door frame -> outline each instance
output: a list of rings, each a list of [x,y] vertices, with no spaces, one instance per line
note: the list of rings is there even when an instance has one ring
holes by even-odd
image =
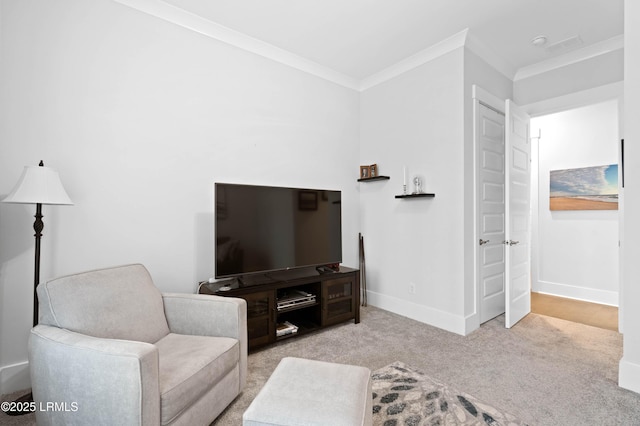
[[[473,225],[473,281],[474,311],[471,315],[467,317],[467,330],[474,330],[480,327],[480,297],[479,256],[478,241],[480,233],[478,222],[479,211],[478,210],[478,193],[477,189],[478,181],[477,171],[478,151],[477,129],[478,124],[477,120],[480,103],[504,114],[505,112],[505,100],[501,99],[476,85],[472,85],[473,114],[473,214],[474,218]]]
[[[475,118],[477,127],[476,132],[476,184],[475,188],[477,204],[476,222],[478,237],[481,241],[476,240],[476,246],[478,261],[477,265],[478,287],[478,307],[479,320],[481,324],[504,313],[506,309],[506,257],[507,251],[504,242],[506,238],[506,133],[506,116],[501,112],[479,100],[477,113]],[[497,138],[486,135],[488,131],[494,132],[496,128],[490,129],[485,128],[492,123],[502,126],[502,132],[494,134]],[[490,156],[502,154],[502,159],[499,163],[501,170],[493,168],[499,165],[492,163],[496,160],[484,158],[488,153]],[[487,295],[487,285],[490,281],[492,292]],[[485,160],[489,160],[491,164],[488,169]],[[501,190],[499,194],[496,185],[501,185]],[[498,282],[502,285],[501,289],[497,288]],[[487,193],[487,188],[493,188]],[[488,195],[491,199],[484,199]],[[503,217],[500,221],[497,216]]]

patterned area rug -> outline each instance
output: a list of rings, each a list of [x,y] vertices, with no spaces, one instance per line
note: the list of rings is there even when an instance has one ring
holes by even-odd
[[[375,371],[372,376],[373,404],[373,415],[374,425],[393,426],[479,425],[504,426],[525,424],[515,417],[501,410],[486,404],[471,396],[449,388],[445,385],[434,380],[426,375],[407,366],[401,362],[397,362]]]

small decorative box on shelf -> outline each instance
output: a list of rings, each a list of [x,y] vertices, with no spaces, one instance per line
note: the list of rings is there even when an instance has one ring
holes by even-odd
[[[435,195],[434,193],[418,193],[416,194],[411,194],[397,195],[394,197],[400,199],[409,198],[427,197],[431,198],[436,196]]]
[[[358,179],[358,182],[379,181],[377,180],[388,180],[391,178],[388,176],[376,176],[372,177],[362,178]]]

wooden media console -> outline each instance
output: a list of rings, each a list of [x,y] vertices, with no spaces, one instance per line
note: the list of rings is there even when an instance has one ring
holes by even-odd
[[[314,268],[306,268],[231,279],[212,283],[201,283],[198,293],[243,298],[247,303],[248,346],[250,350],[284,339],[294,337],[332,325],[351,320],[358,324],[360,320],[359,310],[360,304],[360,275],[358,269],[340,267],[338,271],[320,273]]]

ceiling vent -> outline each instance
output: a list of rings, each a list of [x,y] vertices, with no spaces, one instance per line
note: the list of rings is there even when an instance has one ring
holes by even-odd
[[[551,44],[546,47],[546,52],[553,54],[561,53],[578,48],[583,44],[582,39],[578,36],[574,36],[561,41],[556,43]]]

